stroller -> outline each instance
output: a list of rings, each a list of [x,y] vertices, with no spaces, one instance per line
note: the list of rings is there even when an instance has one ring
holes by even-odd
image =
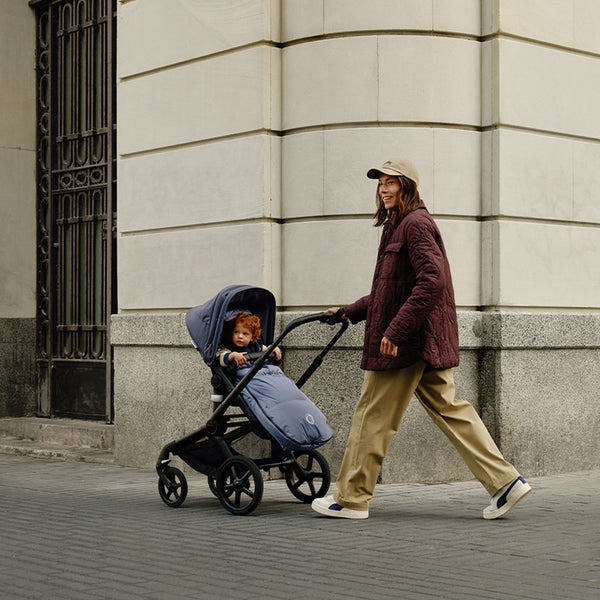
[[[329,466],[324,456],[316,450],[331,437],[331,431],[319,410],[300,390],[347,328],[349,321],[341,319],[341,314],[319,313],[303,316],[291,321],[274,341],[276,302],[272,293],[264,288],[241,285],[232,285],[225,288],[209,301],[190,310],[186,316],[186,324],[194,345],[212,371],[213,413],[203,427],[193,433],[166,445],[160,453],[157,464],[159,496],[168,507],[178,507],[185,501],[188,489],[186,478],[181,470],[169,464],[171,455],[177,456],[193,469],[207,476],[209,488],[226,510],[235,515],[246,515],[254,511],[261,501],[264,487],[261,469],[267,472],[273,468],[279,468],[291,493],[301,501],[307,503],[328,493],[331,478]],[[310,322],[320,322],[331,325],[341,324],[340,328],[295,384],[267,361],[274,360],[273,351],[292,330]],[[215,358],[220,345],[225,324],[241,311],[260,317],[262,328],[262,343],[269,347],[263,352],[249,353],[246,368],[222,367]],[[239,452],[231,445],[251,433],[270,442],[270,456],[253,460]],[[276,398],[265,399],[260,397],[267,388],[262,380],[270,380],[271,375],[284,384],[284,397],[279,402]]]

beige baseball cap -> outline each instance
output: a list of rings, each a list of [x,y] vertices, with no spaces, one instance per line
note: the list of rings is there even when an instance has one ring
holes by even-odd
[[[404,176],[413,181],[418,185],[419,183],[419,177],[417,167],[411,162],[404,158],[391,158],[384,163],[380,168],[371,168],[367,173],[367,177],[373,179],[378,179],[383,174],[395,176]]]

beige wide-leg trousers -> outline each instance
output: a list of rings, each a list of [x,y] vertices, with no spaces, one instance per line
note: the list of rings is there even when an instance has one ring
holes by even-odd
[[[393,371],[366,371],[360,399],[354,412],[345,452],[337,481],[336,502],[345,507],[358,510],[367,510],[369,501],[372,497],[383,460],[393,436],[398,429],[411,397],[415,394],[432,419],[454,445],[474,475],[491,495],[520,475],[515,468],[504,459],[478,414],[470,403],[456,399],[452,369],[434,370],[427,367],[426,363],[420,362],[407,368]]]

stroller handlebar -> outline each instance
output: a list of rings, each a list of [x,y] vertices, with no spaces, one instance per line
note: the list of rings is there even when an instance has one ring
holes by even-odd
[[[263,357],[264,353],[259,351],[255,352],[249,352],[245,354],[247,360],[253,362]],[[267,357],[266,360],[277,364],[277,358],[275,352],[271,352]]]
[[[332,325],[334,325],[343,322],[348,326],[348,320],[344,318],[344,309],[340,308],[336,313],[326,312],[315,313],[299,317],[289,322],[284,331],[286,333],[299,326],[311,322],[318,321]]]
[[[323,321],[328,323],[332,325],[342,322],[344,318],[345,313],[343,307],[338,309],[335,313],[327,312],[323,313],[324,317],[323,316]]]

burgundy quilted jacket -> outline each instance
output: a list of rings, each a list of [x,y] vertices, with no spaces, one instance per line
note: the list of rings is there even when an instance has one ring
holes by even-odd
[[[438,370],[458,366],[459,352],[457,318],[450,269],[439,230],[424,205],[410,213],[398,223],[389,221],[384,225],[370,294],[345,307],[345,311],[353,324],[366,319],[365,334],[361,369],[378,371],[404,368],[422,359]],[[380,352],[381,341],[384,336],[399,347],[397,357],[383,356]]]

